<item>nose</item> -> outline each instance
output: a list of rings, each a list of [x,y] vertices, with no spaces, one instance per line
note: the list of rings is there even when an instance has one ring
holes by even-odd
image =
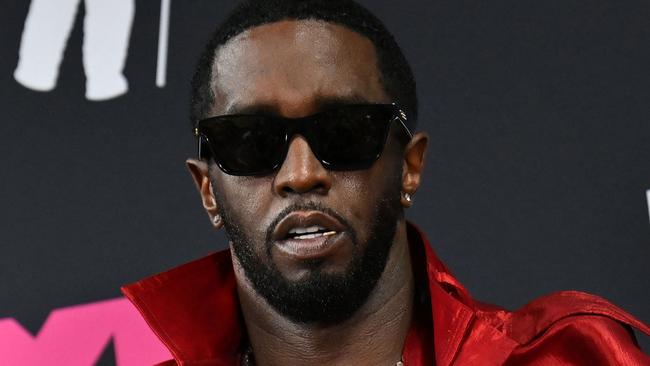
[[[297,135],[292,138],[290,143],[286,158],[276,175],[274,181],[274,189],[277,194],[283,197],[293,194],[302,194],[311,193],[325,195],[329,192],[332,184],[332,180],[329,171],[323,167],[319,160],[314,155],[307,141],[301,135]]]

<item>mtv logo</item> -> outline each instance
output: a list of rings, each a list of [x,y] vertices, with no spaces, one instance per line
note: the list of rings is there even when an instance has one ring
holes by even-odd
[[[31,334],[14,318],[0,318],[0,364],[5,365],[35,366],[47,365],[86,366],[95,364],[110,341],[113,341],[117,366],[129,366],[152,365],[172,358],[171,354],[157,338],[131,303],[122,297],[88,304],[84,304],[53,310],[37,334]]]

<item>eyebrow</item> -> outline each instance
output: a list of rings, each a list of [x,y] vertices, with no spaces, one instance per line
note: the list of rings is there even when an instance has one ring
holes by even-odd
[[[317,112],[353,104],[368,104],[372,103],[366,98],[357,94],[353,94],[348,96],[322,96],[316,97],[315,103]],[[260,103],[245,105],[247,104],[234,103],[226,109],[225,114],[251,114],[274,115],[280,115],[278,105],[273,103]]]

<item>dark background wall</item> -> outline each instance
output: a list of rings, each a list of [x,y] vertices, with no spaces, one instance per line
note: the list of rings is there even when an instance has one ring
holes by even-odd
[[[516,309],[537,296],[561,289],[578,289],[603,296],[650,323],[650,230],[646,192],[650,187],[650,4],[646,1],[368,1],[362,2],[381,17],[394,33],[413,66],[419,86],[421,128],[432,136],[424,183],[408,216],[428,233],[437,252],[477,298]],[[137,1],[125,73],[130,85],[126,95],[100,103],[84,98],[84,72],[82,66],[83,4],[63,58],[57,88],[47,93],[31,91],[13,80],[23,27],[29,1],[3,1],[0,13],[0,98],[2,105],[0,134],[0,318],[13,317],[35,333],[51,309],[119,296],[119,286],[225,247],[225,236],[212,231],[183,163],[195,150],[187,115],[189,81],[196,58],[214,25],[234,6],[235,1],[189,0],[172,2],[167,86],[155,87],[156,58],[160,4],[154,1]],[[650,349],[648,338],[641,337],[641,344]]]

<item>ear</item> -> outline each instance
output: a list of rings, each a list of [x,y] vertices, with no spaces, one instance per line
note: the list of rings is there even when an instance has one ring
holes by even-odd
[[[421,178],[425,163],[425,156],[428,143],[428,135],[425,133],[416,133],[413,137],[404,150],[402,177],[402,205],[407,208],[412,205],[412,201],[408,196],[413,196],[419,187],[421,182]]]
[[[216,229],[220,229],[223,225],[223,221],[215,198],[212,185],[209,174],[208,164],[203,161],[195,159],[186,159],[186,165],[195,183],[197,189],[201,197],[202,204],[208,215],[212,224]]]

